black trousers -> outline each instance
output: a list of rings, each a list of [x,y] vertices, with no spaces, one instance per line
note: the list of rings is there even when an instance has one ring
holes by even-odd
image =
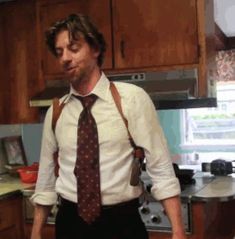
[[[82,218],[77,215],[77,205],[71,202],[61,198],[61,202],[56,218],[56,239],[93,239],[97,238],[108,239],[148,239],[148,235],[147,231],[138,211],[139,204],[138,199],[133,200],[123,203],[117,204],[113,206],[106,206],[102,207],[101,216],[92,224],[88,224],[82,220]]]

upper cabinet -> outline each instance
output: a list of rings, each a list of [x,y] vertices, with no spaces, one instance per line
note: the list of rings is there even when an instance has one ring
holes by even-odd
[[[197,11],[196,0],[149,0],[145,1],[137,0],[112,0],[113,18],[114,42],[114,61],[116,69],[146,68],[164,66],[194,64],[198,62],[198,46],[197,23]]]
[[[214,66],[214,58],[215,54],[213,4],[213,0],[90,0],[22,0],[20,1],[12,1],[0,4],[0,36],[1,40],[0,61],[0,123],[30,123],[39,121],[38,110],[29,106],[29,100],[43,89],[47,85],[57,83],[56,79],[65,79],[56,59],[49,51],[45,43],[45,32],[51,24],[72,13],[82,13],[88,15],[104,35],[107,45],[107,50],[102,68],[108,74],[156,71],[168,71],[182,69],[192,69],[197,71],[198,78],[196,84],[195,97],[208,97],[208,88],[213,85],[213,76],[209,75]]]
[[[107,50],[105,60],[103,64],[103,69],[112,69],[112,53],[111,28],[110,21],[111,23],[110,0],[101,0],[97,1],[91,0],[81,0],[79,1],[40,1],[38,5],[39,27],[39,39],[41,43],[40,48],[41,48],[42,76],[49,80],[58,79],[58,77],[63,76],[61,69],[57,61],[53,55],[49,51],[45,43],[45,39],[44,35],[46,30],[54,23],[59,20],[62,19],[72,13],[81,13],[90,16],[91,20],[96,24],[98,28],[104,35],[105,39],[107,43]]]
[[[16,1],[0,4],[0,37],[1,41],[0,48],[0,124],[38,122],[38,114],[37,110],[29,106],[29,99],[39,91],[43,89],[43,86],[38,79],[39,69],[38,52],[36,32],[36,18],[35,14],[36,10],[36,6],[33,1],[24,0],[20,1]]]
[[[41,77],[44,81],[64,78],[56,59],[51,54],[47,48],[44,41],[44,32],[52,23],[66,16],[71,13],[81,13],[88,14],[104,35],[108,46],[103,69],[108,74],[133,72],[140,71],[155,71],[185,69],[196,69],[198,76],[198,82],[195,90],[198,97],[208,97],[208,73],[212,64],[212,57],[215,52],[213,40],[214,27],[213,8],[213,1],[207,0],[141,0],[82,0],[78,1],[68,0],[40,0],[38,4],[39,30],[40,49],[41,69]]]

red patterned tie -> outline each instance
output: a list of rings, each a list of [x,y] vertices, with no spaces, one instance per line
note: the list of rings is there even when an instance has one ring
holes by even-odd
[[[77,158],[74,173],[77,179],[78,212],[79,214],[83,219],[83,220],[89,224],[95,221],[95,220],[100,214],[101,205],[100,184],[99,159],[99,154],[98,133],[96,123],[91,113],[91,108],[98,96],[95,95],[90,95],[86,97],[77,97],[81,102],[84,108],[80,115],[78,123],[77,146]]]

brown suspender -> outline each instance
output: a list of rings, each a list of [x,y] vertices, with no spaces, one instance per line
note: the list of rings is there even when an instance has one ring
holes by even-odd
[[[54,98],[53,100],[52,115],[52,129],[55,134],[55,129],[57,121],[60,115],[65,104],[64,101],[60,104],[60,102],[58,98]],[[56,149],[58,150],[53,153],[53,158],[55,166],[54,173],[57,178],[59,174],[58,175],[59,170],[58,155],[59,149]]]
[[[136,146],[136,145],[130,133],[128,126],[128,121],[125,117],[123,113],[121,103],[121,99],[118,91],[114,83],[112,82],[110,82],[110,88],[114,101],[119,112],[125,124],[127,130],[130,143],[134,149],[133,152],[134,159],[131,173],[130,184],[133,186],[135,186],[139,185],[140,181],[140,177],[142,165],[145,155],[143,148]]]
[[[110,90],[117,108],[125,124],[128,134],[129,139],[131,144],[134,149],[133,153],[134,157],[134,163],[132,171],[131,181],[131,185],[135,186],[139,184],[139,180],[140,168],[142,163],[145,156],[144,154],[144,150],[140,147],[136,146],[128,128],[128,121],[125,117],[123,113],[121,103],[121,99],[118,91],[114,83],[110,81]],[[55,129],[57,121],[60,115],[65,104],[64,101],[60,104],[59,99],[54,97],[53,101],[53,105],[52,124],[52,129],[55,133]],[[53,157],[55,162],[55,175],[58,176],[58,171],[59,167],[58,160],[58,150],[54,153]]]
[[[60,115],[65,104],[63,101],[60,105],[59,99],[58,98],[54,98],[53,101],[53,105],[52,110],[53,108],[52,119],[52,129],[54,133],[55,131],[55,129],[57,121]]]

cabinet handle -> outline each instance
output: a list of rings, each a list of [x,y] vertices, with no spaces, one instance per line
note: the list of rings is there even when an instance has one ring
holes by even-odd
[[[124,60],[125,56],[125,41],[123,40],[121,40],[120,45],[121,56]]]

